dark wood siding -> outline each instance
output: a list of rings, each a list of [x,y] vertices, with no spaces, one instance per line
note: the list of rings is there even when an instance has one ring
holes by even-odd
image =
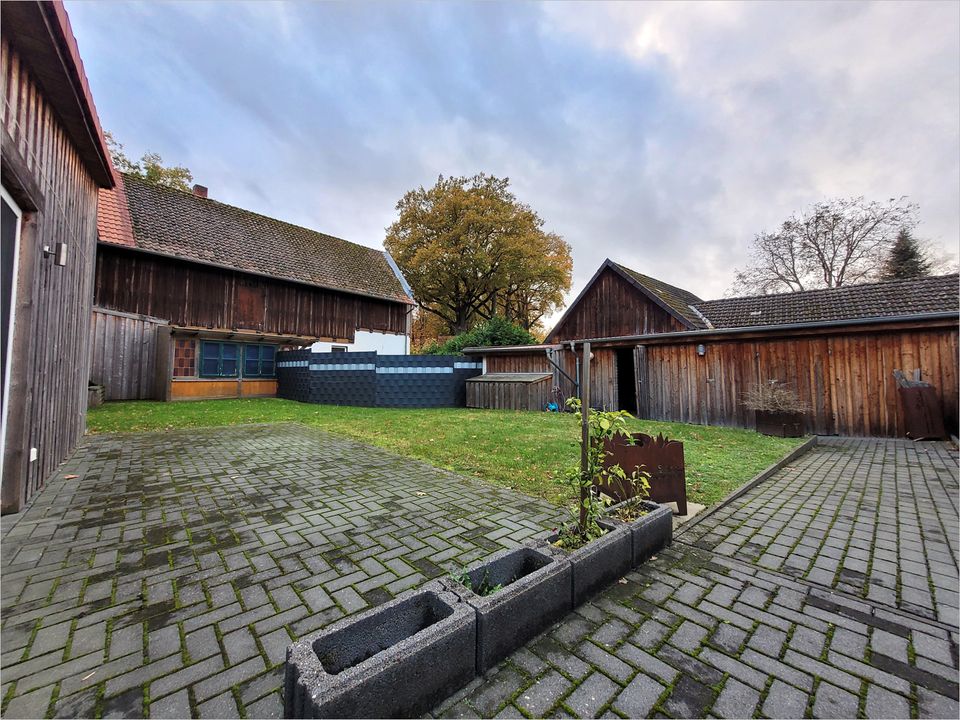
[[[753,428],[754,414],[742,406],[742,395],[759,382],[775,380],[790,386],[811,406],[809,432],[828,434],[903,437],[904,425],[893,372],[897,368],[911,376],[915,369],[936,388],[950,432],[958,432],[958,329],[940,324],[872,330],[867,326],[768,338],[747,333],[740,339],[671,339],[667,337],[626,342],[622,345],[639,348],[633,355],[640,384],[637,401],[644,417],[650,419]],[[591,405],[619,410],[615,351],[612,345],[593,348]],[[530,372],[544,370],[543,350],[486,356],[487,372]],[[566,350],[559,352],[559,361],[566,372],[575,377],[574,354]],[[573,384],[561,379],[560,385],[565,395],[573,394]],[[705,355],[698,355],[697,344],[705,344]]]
[[[607,268],[597,279],[595,283],[563,319],[561,324],[551,333],[549,342],[557,342],[573,339],[601,338],[688,330],[686,326],[613,271]]]
[[[486,358],[486,365],[485,372],[490,373],[535,372],[551,372],[553,368],[548,361],[543,349],[533,354],[501,355],[491,355]]]
[[[16,511],[37,491],[74,448],[85,428],[89,355],[89,330],[96,245],[96,212],[97,186],[19,54],[4,37],[0,42],[0,74],[3,102],[4,186],[18,199],[32,195],[33,205],[24,215],[20,242],[17,292],[14,304],[14,337],[11,349],[11,381],[3,465],[2,511]],[[43,246],[55,247],[58,242],[67,243],[66,266],[60,266],[42,252]],[[12,176],[20,177],[21,187],[8,187]],[[30,449],[37,448],[37,460],[29,461]],[[18,167],[8,173],[11,162]]]
[[[166,328],[167,323],[157,319],[94,308],[91,318],[91,353],[90,382],[104,387],[104,400],[125,400],[163,399],[168,382],[166,362],[158,362],[158,356],[167,349],[158,330]],[[158,364],[164,370],[162,380],[158,376]]]
[[[95,305],[115,310],[161,318],[176,326],[253,330],[269,333],[353,341],[357,329],[402,334],[406,331],[406,305],[276,280],[101,244],[98,251],[95,290]]]
[[[466,382],[466,407],[471,408],[542,411],[551,400],[552,377],[545,377],[534,381],[498,381],[471,379]]]
[[[957,376],[958,332],[953,329],[827,335],[793,338],[706,343],[706,355],[698,357],[695,343],[651,345],[647,348],[648,399],[647,418],[707,424],[754,427],[753,413],[742,406],[742,394],[758,383],[776,380],[794,389],[812,408],[808,416],[812,433],[823,434],[886,436],[900,437],[904,434],[903,418],[892,372],[897,368],[911,375],[916,368],[937,390],[949,425],[956,433],[958,386]]]

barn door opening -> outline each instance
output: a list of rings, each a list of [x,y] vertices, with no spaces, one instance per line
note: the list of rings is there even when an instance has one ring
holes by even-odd
[[[633,414],[637,414],[636,378],[633,348],[616,348],[616,354],[618,409],[627,411]]]

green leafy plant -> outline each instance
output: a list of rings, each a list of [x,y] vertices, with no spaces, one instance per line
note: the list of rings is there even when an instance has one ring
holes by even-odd
[[[503,589],[504,583],[491,584],[489,576],[489,570],[486,571],[483,578],[477,586],[473,588],[473,582],[465,567],[459,573],[451,574],[451,578],[476,594],[480,596],[489,596]]]
[[[610,467],[604,467],[604,460],[609,453],[604,448],[604,442],[618,436],[631,437],[627,422],[632,417],[627,411],[601,411],[591,410],[587,417],[588,432],[587,465],[585,471],[579,463],[570,467],[558,480],[572,487],[579,499],[576,511],[571,511],[571,519],[558,529],[559,538],[556,544],[567,549],[574,549],[602,536],[606,531],[599,523],[607,508],[614,500],[596,488],[597,481],[614,479],[633,483],[637,495],[642,495],[649,490],[648,474],[639,468],[629,475],[617,464]],[[567,400],[567,407],[574,412],[578,420],[582,421],[582,410],[579,398],[571,398]]]
[[[443,343],[432,343],[423,349],[422,354],[445,355],[460,355],[464,347],[499,346],[526,345],[534,344],[538,341],[531,333],[519,326],[499,316],[495,316],[466,332],[455,336]]]

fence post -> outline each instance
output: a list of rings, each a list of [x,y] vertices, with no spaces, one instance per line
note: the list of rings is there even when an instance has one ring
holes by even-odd
[[[581,391],[581,414],[582,422],[581,461],[581,476],[579,506],[580,529],[586,529],[587,515],[585,504],[588,498],[589,489],[589,453],[590,447],[589,418],[590,406],[589,402],[590,394],[590,359],[591,351],[589,342],[584,342],[582,348],[582,366],[580,387]]]

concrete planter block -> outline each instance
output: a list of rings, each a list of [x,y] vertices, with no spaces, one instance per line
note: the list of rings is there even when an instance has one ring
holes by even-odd
[[[418,717],[474,678],[476,669],[476,615],[475,610],[435,581],[371,610],[343,620],[315,634],[302,638],[288,648],[284,689],[285,716],[289,718],[378,718]]]
[[[650,557],[672,543],[673,525],[673,517],[671,508],[648,501],[642,501],[640,506],[647,510],[647,514],[629,523],[624,523],[611,517],[611,521],[630,529],[632,541],[632,566],[637,567]],[[624,505],[632,501],[627,501],[609,508],[608,514],[612,515],[620,505]]]
[[[530,547],[522,547],[501,551],[468,567],[466,573],[470,579],[471,590],[456,580],[446,579],[443,583],[475,609],[477,617],[477,643],[476,662],[478,675],[482,674],[502,659],[563,617],[572,609],[571,600],[572,571],[568,560],[560,555]],[[484,596],[475,593],[484,584],[503,587],[492,594]]]
[[[632,567],[632,534],[626,525],[601,519],[600,524],[609,531],[603,536],[573,551],[567,551],[552,545],[559,537],[555,534],[546,539],[552,552],[560,553],[570,561],[572,577],[571,591],[573,607],[577,607],[590,597],[625,575]]]

